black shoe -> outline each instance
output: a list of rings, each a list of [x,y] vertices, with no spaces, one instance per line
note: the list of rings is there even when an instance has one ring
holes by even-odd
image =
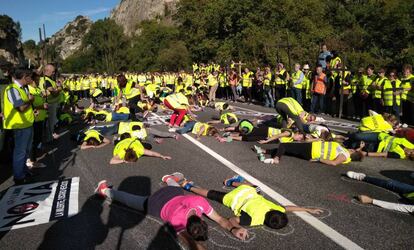
[[[20,179],[15,179],[14,177],[14,180],[15,186],[22,185],[26,184],[27,183],[26,178]]]

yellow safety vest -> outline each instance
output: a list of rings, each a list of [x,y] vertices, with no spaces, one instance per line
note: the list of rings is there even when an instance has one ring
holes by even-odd
[[[200,131],[202,126],[204,126],[204,130],[202,134],[200,135],[205,136],[207,135],[207,131],[210,126],[206,123],[198,122],[196,122],[192,130],[192,133],[198,135],[198,134]]]
[[[390,107],[394,105],[394,101],[397,106],[400,106],[401,100],[401,95],[394,95],[394,91],[392,90],[399,91],[396,89],[400,88],[401,82],[400,80],[396,79],[395,81],[391,81],[387,79],[384,83],[383,86],[383,96],[384,106]]]
[[[171,106],[175,109],[186,109],[189,105],[187,97],[181,93],[174,93],[176,94],[171,94],[169,95],[165,98]]]
[[[284,69],[283,68],[280,72],[275,75],[275,84],[278,85],[286,85],[286,79],[282,79],[283,74],[287,71]]]
[[[140,95],[140,90],[137,88],[133,88],[132,86],[133,82],[132,81],[128,81],[125,87],[125,88],[122,89],[122,92],[127,100],[132,99],[132,98],[137,96]]]
[[[268,73],[264,75],[264,81],[263,81],[265,86],[270,86],[271,81],[272,77],[272,73],[270,72],[268,72]]]
[[[373,91],[374,95],[374,99],[381,99],[382,97],[382,87],[385,81],[387,80],[389,80],[385,77],[381,78],[377,78],[374,83],[381,89],[374,89]]]
[[[318,159],[331,160],[331,161],[336,159],[338,155],[337,153],[337,149],[339,148],[343,148],[344,152],[348,150],[344,148],[337,142],[326,142],[318,141],[316,142],[312,142],[312,159]],[[351,158],[347,156],[347,160],[342,164],[346,164],[350,162],[351,162]]]
[[[249,72],[247,73],[243,73],[242,76],[242,86],[245,87],[252,87],[252,80],[251,78],[253,74],[253,72]]]
[[[85,143],[88,139],[92,138],[94,138],[100,143],[102,143],[102,141],[101,137],[104,137],[96,130],[90,129],[92,130],[89,130],[85,132],[85,137],[84,139]]]
[[[13,88],[19,92],[21,98],[24,103],[28,103],[29,99],[24,89],[20,88],[20,86],[15,83],[12,83],[7,86],[4,92],[3,99],[3,112],[4,116],[3,121],[3,129],[20,129],[27,128],[33,126],[34,119],[34,114],[31,104],[24,112],[20,112],[20,111],[13,107],[13,105],[9,100],[7,92]]]
[[[130,111],[128,107],[120,107],[116,112],[116,113],[125,114],[130,114]]]
[[[144,155],[144,148],[140,141],[138,139],[134,138],[127,138],[117,143],[113,151],[113,155],[116,156],[117,156],[121,159],[125,159],[125,154],[126,150],[130,148],[133,149],[137,156],[137,158],[139,158]]]
[[[403,101],[407,100],[413,103],[414,103],[414,75],[412,74],[406,78],[403,78],[401,81],[401,87],[404,88],[403,92],[401,97]],[[411,90],[408,89],[412,88],[411,89]]]
[[[50,78],[46,76],[44,76],[40,78],[39,83],[39,88],[47,93],[46,101],[49,103],[55,103],[59,102],[60,96],[61,95],[53,95],[48,93],[46,87],[45,89],[45,85],[46,81],[49,81],[54,89],[58,88],[57,87],[57,85],[55,81]]]
[[[147,136],[148,135],[143,123],[141,122],[120,122],[119,125],[118,130],[118,134],[130,133],[131,137],[135,137],[144,140]],[[137,126],[139,127],[139,129],[132,129]]]
[[[400,159],[406,159],[406,155],[404,150],[405,149],[403,148],[414,149],[414,144],[413,144],[406,139],[404,138],[398,138],[385,133],[381,133],[377,136],[380,141],[377,151],[378,152],[390,152],[397,153],[400,157]]]
[[[263,225],[265,217],[267,212],[274,210],[284,213],[286,212],[285,208],[274,203],[266,199],[262,196],[257,193],[255,188],[250,186],[242,185],[228,193],[223,197],[223,204],[232,210],[236,216],[240,216],[242,211],[248,214],[251,218],[251,226]]]
[[[382,115],[378,114],[379,115],[376,115],[365,117],[361,120],[361,125],[360,123],[359,130],[362,131],[381,132],[387,132],[393,130],[392,126],[387,122],[384,119]]]
[[[229,121],[229,117],[232,117],[235,121],[232,123],[237,123],[238,121],[238,120],[237,116],[233,113],[232,113],[228,112],[230,113],[225,113],[220,116],[220,120],[223,124],[227,125],[232,124]]]
[[[267,137],[270,138],[274,136],[278,135],[285,131],[287,130],[284,130],[275,128],[269,127],[268,129],[268,133]],[[293,142],[293,134],[291,131],[291,135],[287,137],[283,137],[279,138],[279,140],[282,144],[283,143]]]
[[[292,86],[297,89],[302,89],[304,80],[304,78],[301,83],[294,85],[294,83],[298,81],[300,78],[300,76],[303,72],[299,70],[293,73],[292,74]]]
[[[43,109],[43,106],[45,102],[45,99],[43,98],[41,89],[38,87],[34,87],[29,85],[28,87],[30,93],[34,98],[33,106],[36,107],[42,106],[41,107],[38,111],[37,115],[35,115],[34,121],[44,121],[48,117],[48,113],[47,110]]]
[[[214,86],[218,84],[218,80],[217,77],[213,76],[215,75],[210,74],[208,77],[208,85],[210,86]]]
[[[302,112],[304,112],[303,108],[294,98],[288,97],[287,97],[280,99],[278,102],[286,104],[293,115],[299,116]]]

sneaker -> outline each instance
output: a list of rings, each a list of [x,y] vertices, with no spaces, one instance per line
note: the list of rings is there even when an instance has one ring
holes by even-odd
[[[263,162],[263,163],[268,164],[274,164],[275,163],[273,158],[267,158],[269,159],[265,159]]]
[[[236,175],[232,177],[224,180],[223,183],[226,187],[231,187],[233,183],[234,182],[238,182],[240,183],[244,181],[244,178],[243,177],[239,175]]]
[[[361,181],[367,176],[363,173],[360,173],[351,171],[348,171],[346,174],[349,178]]]
[[[163,181],[161,182],[167,183],[167,180],[171,178],[172,179],[176,182],[179,183],[183,181],[185,179],[183,174],[178,172],[175,172],[175,173],[167,175],[164,175],[161,180]]]
[[[109,188],[106,180],[103,180],[99,182],[95,190],[95,194],[96,194],[102,198],[107,198],[107,194],[105,193],[105,189],[108,189]]]
[[[259,154],[258,157],[261,162],[264,162],[265,158],[266,159],[264,154]]]
[[[254,152],[255,150],[257,154],[263,154],[264,152],[264,150],[262,148],[255,145],[253,147]]]
[[[169,128],[168,131],[169,132],[173,133],[176,132],[177,129],[172,127],[173,128]]]

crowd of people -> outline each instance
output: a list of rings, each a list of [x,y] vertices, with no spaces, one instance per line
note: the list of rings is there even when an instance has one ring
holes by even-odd
[[[193,64],[193,72],[134,73],[130,72],[115,75],[99,74],[55,76],[55,67],[49,64],[35,71],[24,68],[17,68],[9,71],[9,81],[0,95],[2,127],[13,145],[12,164],[14,181],[18,186],[31,181],[32,169],[37,166],[37,160],[46,144],[59,139],[58,129],[81,123],[84,128],[79,131],[71,131],[74,139],[83,151],[113,145],[113,156],[109,164],[135,163],[143,156],[171,160],[170,156],[147,149],[146,143],[160,143],[168,138],[176,140],[181,134],[192,133],[198,140],[207,135],[216,138],[218,143],[247,142],[258,142],[252,149],[258,154],[253,156],[264,164],[282,164],[285,155],[334,166],[362,160],[366,157],[395,158],[405,160],[414,160],[414,130],[401,124],[414,124],[414,78],[411,65],[404,65],[401,80],[394,70],[381,69],[374,75],[374,66],[370,65],[354,74],[343,68],[341,60],[337,53],[330,53],[324,45],[318,64],[311,72],[309,64],[295,64],[294,71],[289,73],[281,62],[274,70],[269,67],[257,68],[255,72],[245,68],[241,74],[237,70],[239,64],[233,63],[226,68],[216,64]],[[161,178],[168,185],[148,197],[136,196],[110,188],[106,181],[99,182],[96,192],[102,197],[120,202],[170,223],[183,240],[191,246],[197,245],[198,241],[207,239],[207,225],[201,218],[203,213],[242,241],[248,237],[246,226],[265,225],[274,229],[283,228],[288,223],[287,212],[302,211],[318,214],[322,210],[299,207],[283,207],[263,197],[254,185],[245,181],[241,175],[225,179],[224,185],[236,188],[228,193],[205,189],[197,186],[178,172]],[[338,115],[342,95],[345,117],[360,119],[359,131],[343,135],[330,130],[318,114]],[[275,109],[275,115],[243,120],[233,112],[237,101],[248,103],[256,102]],[[360,173],[348,172],[347,177],[394,190],[408,199],[414,199],[414,187],[396,182],[390,183]],[[167,132],[146,124],[148,116],[160,110],[171,112]],[[371,203],[385,208],[408,212],[414,212],[414,205],[399,205],[376,200],[362,195],[359,200],[364,203]],[[207,199],[218,201],[235,213],[235,218],[226,219],[213,210]],[[218,114],[209,121],[199,121],[196,113],[211,109]],[[266,150],[259,145],[269,143],[279,144],[274,149]],[[194,195],[185,194],[183,190],[194,193]],[[82,106],[79,102],[86,102],[88,106]]]

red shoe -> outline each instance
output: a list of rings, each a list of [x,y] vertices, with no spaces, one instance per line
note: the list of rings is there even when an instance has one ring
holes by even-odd
[[[102,198],[107,198],[107,196],[104,191],[105,191],[105,189],[109,188],[106,180],[103,180],[99,182],[98,185],[95,190],[95,194],[96,194]]]

